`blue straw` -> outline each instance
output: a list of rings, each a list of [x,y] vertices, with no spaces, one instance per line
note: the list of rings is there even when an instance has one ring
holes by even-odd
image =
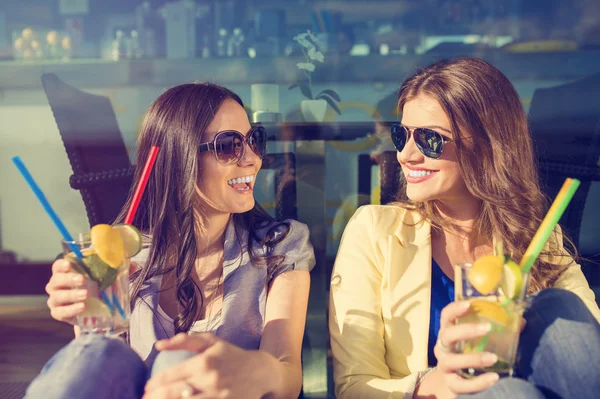
[[[81,260],[83,256],[79,248],[75,245],[72,237],[61,220],[53,209],[42,191],[39,187],[19,156],[16,156],[11,159],[26,181],[62,235],[64,240],[75,255]],[[101,290],[101,296],[108,306],[112,314],[113,311],[113,306],[108,296]],[[125,314],[115,295],[113,299],[118,310],[122,318],[125,319]]]
[[[68,246],[79,259],[84,258],[79,248],[73,244],[74,240],[58,216],[49,203],[45,196],[29,172],[19,156],[16,156],[11,159],[24,178],[42,205],[60,232]]]

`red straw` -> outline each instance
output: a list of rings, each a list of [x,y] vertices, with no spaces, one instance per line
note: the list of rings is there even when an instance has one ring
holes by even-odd
[[[140,179],[136,188],[132,202],[125,219],[125,224],[132,224],[135,215],[148,181],[148,179],[153,167],[159,151],[159,147],[155,146],[152,146]]]

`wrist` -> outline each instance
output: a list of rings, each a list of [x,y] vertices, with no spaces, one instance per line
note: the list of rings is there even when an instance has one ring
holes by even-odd
[[[424,399],[435,398],[439,399],[446,398],[450,398],[454,397],[446,387],[445,385],[443,376],[439,369],[435,368],[423,374],[415,390],[413,398],[416,399]]]
[[[257,350],[255,352],[256,356],[256,360],[255,364],[260,383],[262,393],[261,397],[265,399],[275,398],[278,397],[277,393],[281,392],[283,376],[283,365],[273,356],[268,352]]]

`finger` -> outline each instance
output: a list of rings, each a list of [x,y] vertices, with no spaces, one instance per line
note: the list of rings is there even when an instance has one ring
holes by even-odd
[[[60,259],[55,261],[52,265],[52,273],[65,273],[70,272],[72,268],[71,264],[68,260],[64,259]]]
[[[491,329],[491,323],[465,323],[467,324],[451,325],[440,331],[439,336],[440,341],[447,347],[452,347],[456,342],[471,339],[479,338],[488,334]]]
[[[478,392],[488,389],[498,381],[499,375],[495,373],[487,373],[471,379],[467,379],[463,378],[456,373],[446,374],[446,382],[449,389],[456,394],[466,394]]]
[[[50,309],[51,311],[51,315],[55,320],[64,321],[69,321],[75,318],[79,314],[83,312],[85,308],[85,303],[81,302],[82,303],[78,303],[66,306],[55,307]]]
[[[68,305],[85,301],[88,296],[88,291],[85,289],[64,289],[60,290],[54,290],[48,299],[47,303],[50,308]]]
[[[494,365],[498,360],[497,355],[487,352],[480,353],[458,354],[451,353],[441,356],[438,360],[438,367],[442,372],[451,373],[457,370],[470,368],[479,369]]]
[[[453,302],[446,306],[442,311],[440,317],[440,325],[442,328],[453,323],[456,318],[467,313],[470,307],[470,303],[467,301],[459,301],[457,302]]]
[[[199,390],[189,383],[183,380],[172,383],[166,384],[158,386],[151,390],[146,389],[146,390],[142,399],[177,399],[185,397],[188,398],[196,398],[196,396],[199,392]],[[191,389],[191,396],[182,396],[186,391]]]
[[[156,350],[188,350],[200,353],[204,351],[219,340],[214,334],[206,333],[190,335],[184,333],[180,333],[170,339],[158,341],[156,344]]]
[[[58,289],[73,288],[77,288],[84,287],[86,283],[86,280],[84,276],[80,274],[73,272],[68,273],[61,273],[53,274],[46,286],[46,291],[49,295],[53,291]]]

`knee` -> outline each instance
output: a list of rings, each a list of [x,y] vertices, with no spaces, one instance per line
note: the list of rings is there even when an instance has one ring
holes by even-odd
[[[493,397],[509,397],[515,399],[545,399],[544,395],[532,384],[522,379],[516,378],[502,378],[490,389],[501,394]]]
[[[166,350],[158,353],[153,363],[151,372],[151,376],[154,376],[158,373],[162,371],[172,367],[184,361],[193,357],[198,354],[196,352],[185,350]]]
[[[562,318],[570,320],[585,322],[593,320],[593,317],[582,300],[577,295],[570,291],[557,288],[549,288],[541,291],[533,297],[530,308],[526,311],[526,317],[528,312],[540,313],[549,316],[553,320],[557,318]]]
[[[534,302],[542,302],[548,305],[554,303],[559,304],[562,306],[572,307],[585,306],[583,302],[577,295],[570,291],[564,289],[558,288],[548,288],[539,292],[534,298]]]

